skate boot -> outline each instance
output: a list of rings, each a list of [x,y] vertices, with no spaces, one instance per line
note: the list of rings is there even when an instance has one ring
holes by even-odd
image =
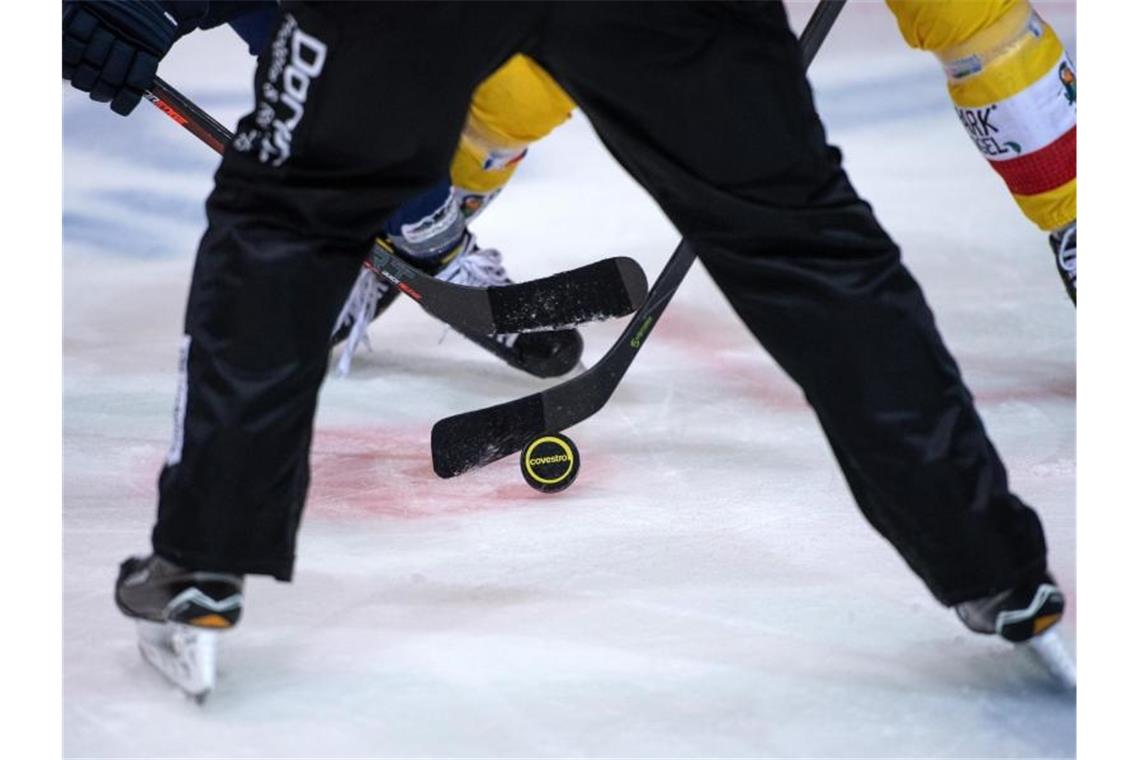
[[[155,555],[147,557],[131,557],[122,563],[115,589],[115,600],[120,611],[137,621],[140,650],[145,660],[190,696],[201,703],[214,687],[216,680],[217,634],[238,624],[242,606],[242,577],[234,574],[187,570]]]
[[[987,597],[962,603],[954,607],[958,616],[969,629],[982,634],[995,634],[1015,644],[1027,646],[1047,669],[1067,687],[1076,688],[1076,668],[1055,627],[1063,615],[1065,601],[1063,594],[1047,573],[1043,579],[1023,584]]]
[[[1072,223],[1050,234],[1049,239],[1050,245],[1055,257],[1056,267],[1067,292],[1072,301],[1076,306],[1077,260],[1077,233],[1076,220]]]

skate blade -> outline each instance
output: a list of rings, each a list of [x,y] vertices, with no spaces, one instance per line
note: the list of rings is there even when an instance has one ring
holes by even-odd
[[[1067,689],[1075,690],[1077,685],[1076,665],[1063,639],[1055,630],[1049,630],[1027,641],[1024,645],[1054,678]]]
[[[216,685],[217,632],[177,623],[156,623],[148,621],[138,621],[139,647],[144,659],[169,680],[201,705]]]

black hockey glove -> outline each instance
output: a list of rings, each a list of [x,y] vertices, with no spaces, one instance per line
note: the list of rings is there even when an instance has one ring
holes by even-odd
[[[63,77],[79,90],[90,93],[91,99],[97,102],[110,102],[112,111],[126,116],[137,106],[144,91],[153,85],[158,63],[185,29],[154,0],[109,0],[99,1],[63,0]]]

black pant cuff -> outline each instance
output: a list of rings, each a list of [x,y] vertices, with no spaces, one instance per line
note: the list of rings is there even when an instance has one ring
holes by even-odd
[[[180,550],[167,544],[155,542],[153,546],[154,553],[167,560],[187,568],[195,570],[232,573],[243,575],[267,575],[284,582],[291,582],[295,557],[291,556],[282,558],[254,559],[247,558],[239,559],[213,556],[197,552]]]

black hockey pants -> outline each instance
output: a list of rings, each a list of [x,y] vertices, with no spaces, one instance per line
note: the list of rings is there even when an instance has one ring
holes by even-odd
[[[199,249],[187,311],[187,382],[178,411],[184,421],[162,477],[154,549],[171,560],[202,568],[291,577],[295,539],[309,478],[308,458],[317,393],[326,369],[329,333],[375,231],[400,203],[445,177],[476,84],[517,50],[532,55],[573,95],[613,155],[645,187],[698,250],[701,260],[749,328],[801,387],[816,412],[862,511],[946,605],[1032,579],[1046,568],[1044,539],[1037,516],[1008,491],[1006,474],[919,291],[890,240],[842,172],[839,151],[827,146],[782,5],[702,3],[562,4],[285,3],[280,24],[258,65],[255,110],[242,119],[207,204],[209,226]]]

